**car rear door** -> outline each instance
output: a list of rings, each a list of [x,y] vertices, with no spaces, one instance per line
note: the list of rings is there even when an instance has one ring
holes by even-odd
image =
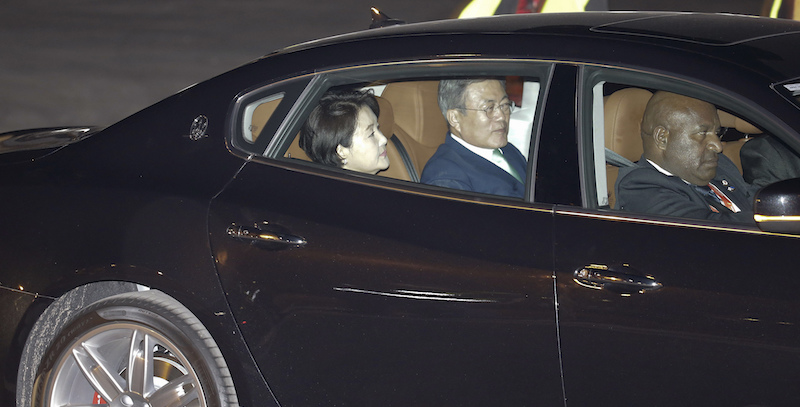
[[[209,225],[212,248],[221,278],[236,318],[261,371],[281,406],[332,405],[562,405],[563,400],[556,327],[552,247],[552,205],[529,204],[520,200],[459,192],[317,166],[297,160],[251,158],[226,188],[211,203]]]

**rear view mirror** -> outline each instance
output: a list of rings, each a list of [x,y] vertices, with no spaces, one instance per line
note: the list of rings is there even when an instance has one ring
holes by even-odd
[[[763,188],[756,194],[754,206],[754,218],[760,229],[769,232],[795,234],[800,234],[800,178],[796,178],[773,183]]]

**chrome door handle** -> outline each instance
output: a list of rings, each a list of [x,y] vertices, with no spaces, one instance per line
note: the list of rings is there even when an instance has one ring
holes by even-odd
[[[277,248],[300,247],[305,246],[307,242],[304,238],[291,233],[284,227],[279,225],[266,222],[256,223],[252,228],[241,226],[234,223],[226,229],[226,233],[234,239],[259,245],[268,248],[279,249]]]
[[[652,276],[641,274],[626,264],[611,266],[592,264],[579,269],[574,272],[574,281],[582,286],[595,289],[604,289],[615,292],[624,293],[632,293],[636,292],[640,293],[660,289],[663,285]]]

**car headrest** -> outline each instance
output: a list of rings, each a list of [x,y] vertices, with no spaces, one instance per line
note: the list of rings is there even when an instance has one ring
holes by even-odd
[[[605,146],[611,150],[634,162],[639,160],[643,152],[641,133],[641,123],[646,106],[652,95],[650,91],[639,88],[626,88],[617,91],[606,97],[604,101],[605,135]]]
[[[762,130],[754,126],[748,122],[743,120],[742,119],[724,111],[718,109],[718,114],[720,121],[722,127],[734,128],[741,133],[748,135],[761,134]]]
[[[429,147],[437,147],[443,142],[447,132],[447,124],[438,106],[438,81],[416,81],[412,82],[394,82],[387,85],[381,95],[391,102],[394,109],[394,124],[419,143]]]

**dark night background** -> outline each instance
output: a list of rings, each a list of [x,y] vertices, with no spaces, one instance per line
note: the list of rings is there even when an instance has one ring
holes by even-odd
[[[67,125],[109,125],[186,87],[241,65],[279,48],[322,37],[364,29],[370,25],[370,7],[376,5],[390,16],[413,22],[450,18],[462,4],[461,0],[412,1],[391,2],[383,8],[376,0],[299,1],[249,0],[13,0],[0,2],[0,132],[36,127]]]
[[[68,125],[109,125],[188,86],[238,66],[276,49],[305,41],[367,28],[370,22],[369,8],[374,5],[392,17],[415,22],[455,17],[467,0],[408,0],[387,2],[379,0],[294,1],[252,0],[1,0],[0,5],[0,132],[29,128]],[[676,4],[687,0],[608,0],[611,8],[665,9],[698,8],[702,11],[758,12],[760,0],[735,0],[693,1],[686,6]]]

